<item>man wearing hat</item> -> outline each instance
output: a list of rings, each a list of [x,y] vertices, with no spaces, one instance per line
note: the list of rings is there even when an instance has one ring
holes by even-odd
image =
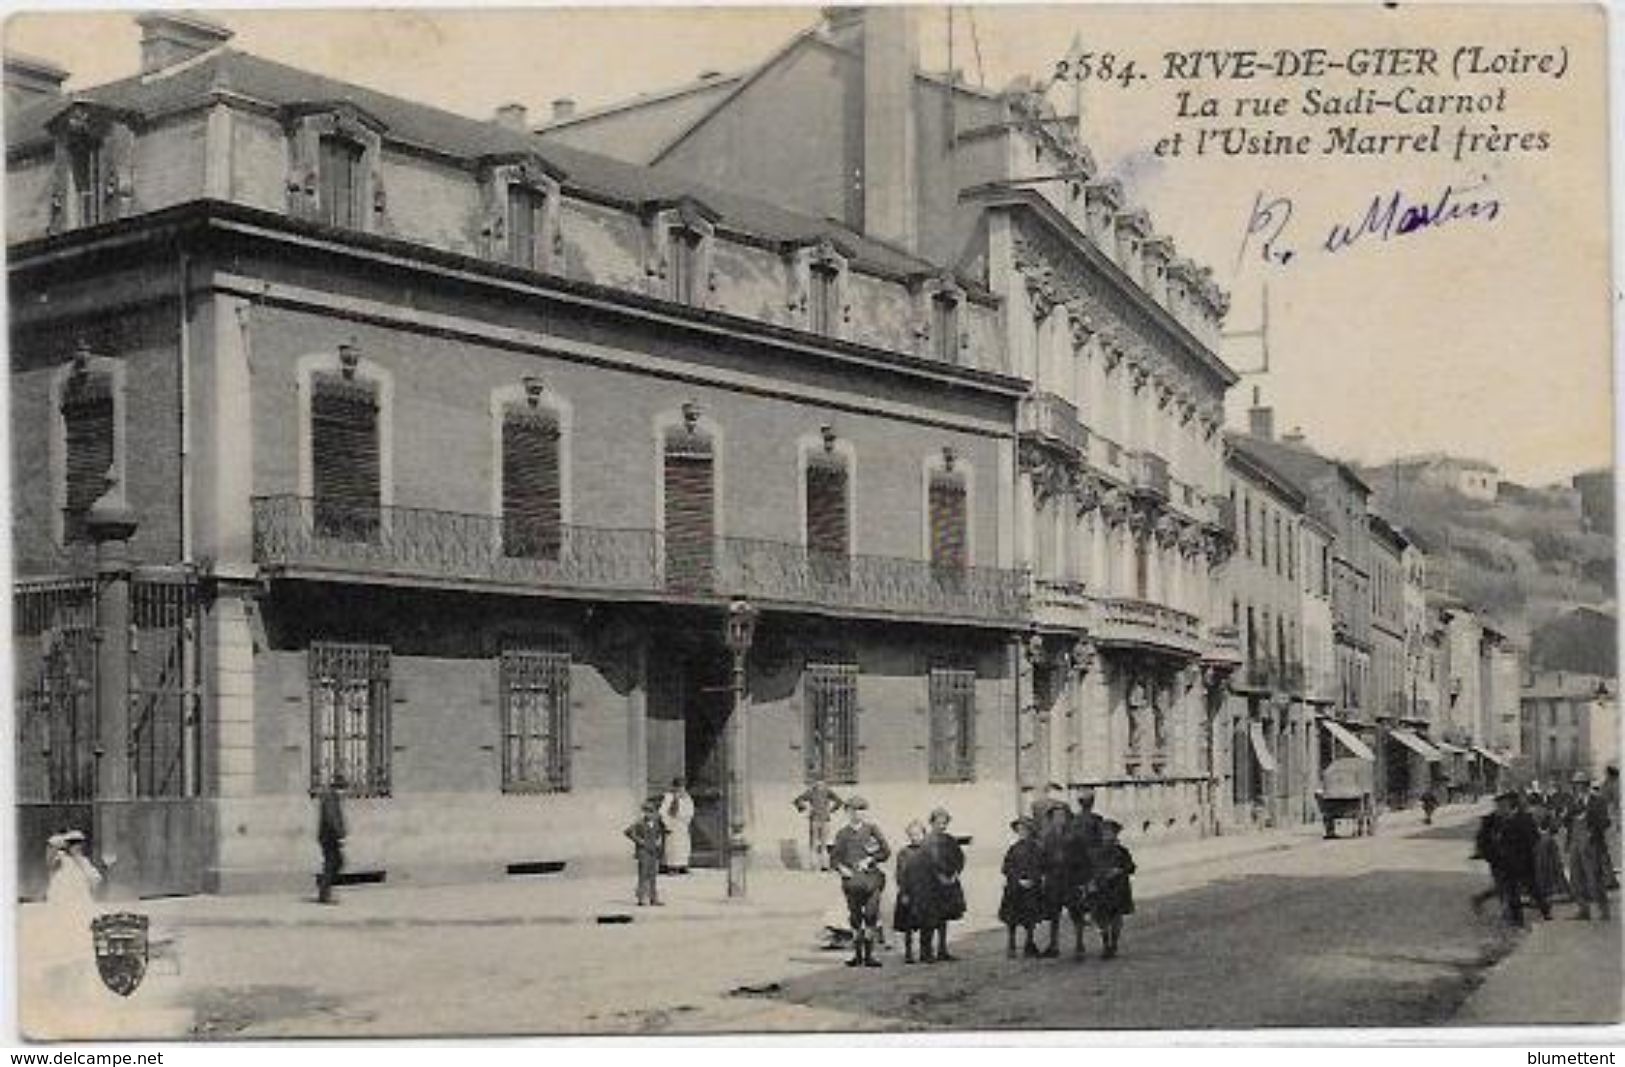
[[[346,780],[342,772],[335,772],[323,786],[318,799],[318,841],[323,857],[322,871],[318,881],[318,903],[334,904],[333,889],[344,866],[343,845],[347,830],[342,804],[342,791],[346,786]]]
[[[1539,837],[1538,827],[1526,804],[1524,795],[1516,790],[1507,790],[1496,799],[1505,804],[1507,813],[1500,824],[1499,856],[1502,867],[1502,889],[1507,914],[1515,925],[1524,925],[1522,898],[1526,890],[1545,920],[1551,918],[1550,905],[1535,876],[1535,855]]]
[[[880,962],[874,958],[874,941],[878,935],[881,896],[885,885],[885,876],[881,865],[889,859],[891,851],[883,834],[868,818],[868,802],[861,797],[854,796],[845,800],[850,822],[837,833],[830,851],[830,861],[842,880],[842,888],[847,904],[849,921],[854,937],[854,955],[846,966],[880,967]]]
[[[655,885],[665,845],[666,828],[660,812],[660,798],[651,796],[644,801],[640,818],[627,827],[623,834],[633,843],[637,875],[636,890],[636,902],[638,906],[661,906]]]

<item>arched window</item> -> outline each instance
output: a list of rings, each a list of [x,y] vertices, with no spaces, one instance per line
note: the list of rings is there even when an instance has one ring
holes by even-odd
[[[115,476],[116,452],[116,409],[114,376],[107,371],[85,370],[71,373],[62,383],[59,409],[63,447],[62,538],[64,544],[88,541],[86,519],[91,507],[107,491],[109,478]]]
[[[667,430],[663,440],[664,533],[667,587],[678,591],[707,592],[711,591],[715,545],[715,449],[713,436],[693,419]]]
[[[317,371],[310,376],[310,429],[311,487],[316,535],[344,541],[375,541],[379,535],[382,498],[378,389],[376,383],[351,371],[336,373]]]
[[[553,409],[537,404],[515,404],[504,410],[501,434],[502,531],[504,551],[508,557],[552,560],[558,558],[562,537],[562,489],[559,414]]]
[[[810,562],[817,577],[825,581],[844,580],[850,571],[850,475],[845,457],[831,450],[810,454],[806,459],[805,482],[806,541]]]

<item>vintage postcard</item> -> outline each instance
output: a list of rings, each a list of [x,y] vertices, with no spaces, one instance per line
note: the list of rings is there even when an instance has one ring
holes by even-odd
[[[1055,6],[21,11],[4,26],[12,712],[20,1034],[34,1040],[1020,1030],[1210,1030],[1618,1023],[1622,994],[1606,9],[1593,5],[1077,4]]]

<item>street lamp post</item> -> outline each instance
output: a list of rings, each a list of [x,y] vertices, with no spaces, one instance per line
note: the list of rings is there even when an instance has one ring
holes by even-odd
[[[727,764],[727,800],[729,831],[726,844],[727,870],[727,895],[731,900],[746,896],[746,876],[749,848],[746,832],[747,809],[746,786],[748,779],[748,734],[746,716],[746,659],[752,643],[758,612],[748,601],[737,599],[730,604],[725,624],[725,641],[733,657],[732,702],[725,749]]]

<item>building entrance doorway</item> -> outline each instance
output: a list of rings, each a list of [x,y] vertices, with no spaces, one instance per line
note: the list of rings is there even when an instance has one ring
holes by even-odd
[[[674,777],[684,778],[695,805],[695,816],[691,826],[692,866],[711,867],[723,865],[728,831],[728,807],[725,735],[732,702],[730,663],[727,652],[719,643],[686,647],[667,647],[651,651],[647,741],[650,792],[664,791]]]

